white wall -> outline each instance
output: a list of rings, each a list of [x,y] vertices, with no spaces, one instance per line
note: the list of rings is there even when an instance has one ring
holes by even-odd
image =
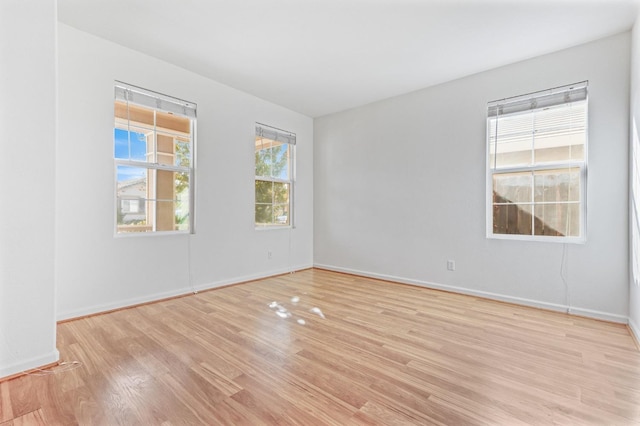
[[[631,250],[630,254],[631,274],[629,282],[629,324],[636,337],[640,340],[640,208],[640,21],[637,20],[632,32],[631,67],[631,93],[630,160],[630,224]]]
[[[314,152],[315,176],[314,198],[315,212],[314,263],[318,266],[563,310],[570,304],[572,312],[623,322],[628,320],[628,228],[627,224],[629,80],[630,33],[626,33],[588,44],[492,70],[441,85],[315,120]],[[485,234],[485,161],[486,106],[489,101],[572,83],[589,79],[589,126],[588,239],[585,245],[567,244],[563,263],[563,244],[486,239]],[[456,260],[456,272],[446,271],[446,259]],[[567,300],[560,267],[565,269],[569,291]]]
[[[0,4],[0,140],[1,147],[0,164],[0,197],[2,207],[0,211],[0,378],[54,362],[59,358],[55,348],[54,277],[54,194],[56,130],[56,13],[55,2],[48,0],[2,0]]]
[[[313,122],[310,118],[274,105],[164,62],[60,24],[59,29],[59,148],[56,153],[57,171],[56,273],[58,318],[63,319],[187,292],[193,288],[202,289],[311,266],[313,243]],[[114,237],[113,91],[114,79],[197,103],[196,235]],[[255,231],[253,219],[254,185],[254,160],[253,143],[255,122],[260,122],[297,133],[296,230]],[[272,251],[272,259],[268,259],[267,251]]]

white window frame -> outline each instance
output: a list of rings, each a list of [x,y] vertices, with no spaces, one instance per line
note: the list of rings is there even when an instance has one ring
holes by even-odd
[[[153,161],[142,161],[129,159],[117,158],[114,152],[114,180],[115,184],[114,199],[114,236],[119,237],[183,234],[195,234],[195,181],[196,135],[197,104],[145,89],[116,80],[114,84],[115,94],[115,100],[142,107],[154,111],[154,123],[152,132],[156,133],[155,112],[168,113],[188,118],[190,122],[190,162],[189,166],[162,164],[158,162],[157,138],[154,136]],[[118,202],[118,166],[126,166],[158,171],[185,173],[189,175],[189,230],[158,230],[155,216],[157,207],[150,212],[153,216],[152,231],[136,232],[118,232],[117,212],[119,207]],[[151,198],[144,201],[157,201]],[[162,131],[165,135],[171,132]],[[143,211],[147,212],[146,206]],[[114,125],[114,129],[118,127]]]
[[[496,239],[572,243],[582,244],[586,242],[587,226],[587,194],[588,124],[588,81],[582,82],[496,101],[489,102],[486,124],[486,232],[487,238]],[[532,223],[532,234],[508,234],[494,233],[493,218],[493,181],[494,175],[523,172],[532,174],[539,171],[565,169],[574,169],[579,167],[580,183],[580,206],[579,211],[580,217],[579,236],[556,236],[534,235],[535,227]],[[530,103],[532,107],[526,108],[532,111],[544,109],[544,95],[555,105],[568,105],[573,101],[573,95],[586,103],[584,159],[580,161],[557,161],[532,164],[514,167],[491,167],[490,128],[490,123],[502,108],[516,110],[520,110],[525,113],[525,109],[521,105],[525,103]],[[545,203],[534,201],[534,192],[533,189],[531,202],[521,204],[540,205]],[[564,101],[558,101],[558,95],[564,96]],[[532,214],[532,222],[536,219]],[[541,100],[539,105],[537,99]]]
[[[288,179],[283,179],[271,176],[263,176],[255,175],[254,182],[254,201],[253,205],[254,213],[254,218],[253,222],[256,230],[285,229],[295,229],[295,211],[294,213],[296,162],[296,134],[288,131],[264,124],[255,122],[255,137],[261,137],[275,141],[284,143],[288,145],[289,154],[288,175]],[[261,225],[257,224],[255,220],[255,210],[257,202],[255,198],[255,182],[259,180],[267,182],[289,184],[288,223],[284,225],[276,223]],[[254,139],[254,151],[255,149],[255,138]],[[254,172],[255,170],[255,162],[254,164]]]

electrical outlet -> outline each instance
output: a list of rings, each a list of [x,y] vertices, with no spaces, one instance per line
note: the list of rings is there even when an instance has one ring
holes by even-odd
[[[272,259],[272,252],[270,251],[268,251],[267,255],[268,259]]]
[[[455,261],[453,260],[447,260],[447,270],[451,271],[455,271]]]

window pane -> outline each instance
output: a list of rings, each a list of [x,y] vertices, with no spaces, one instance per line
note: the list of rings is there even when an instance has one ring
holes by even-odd
[[[289,213],[288,215],[289,205],[287,204],[275,204],[273,208],[274,224],[279,225],[289,225]]]
[[[185,173],[161,170],[157,170],[156,173],[156,227],[158,231],[163,231],[178,230],[177,223],[184,222],[184,218],[189,218],[189,174]]]
[[[255,201],[258,205],[258,203],[266,203],[271,204],[273,201],[273,182],[256,180],[255,183]]]
[[[532,235],[532,206],[528,204],[523,205],[513,204],[507,204],[503,205],[493,205],[493,230],[494,234],[507,234]]]
[[[172,133],[178,133],[189,134],[191,131],[191,122],[189,118],[176,115],[160,111],[156,111],[156,127],[161,130],[166,130]]]
[[[171,201],[175,200],[175,189],[174,172],[170,171],[160,170],[155,170],[156,180],[156,192],[154,198],[158,200]]]
[[[489,125],[490,167],[497,168],[510,167],[528,165],[532,163],[533,134],[534,136],[532,118],[530,114],[518,114],[507,116],[499,116],[498,119],[489,119]],[[496,146],[496,137],[498,142]]]
[[[144,224],[146,223],[147,200],[142,198],[136,198],[136,199],[122,197],[118,199],[118,205],[117,220],[119,225]]]
[[[117,176],[117,192],[118,196],[124,195],[123,191],[132,192],[132,191],[137,193],[140,191],[144,191],[144,198],[146,198],[147,184],[147,169],[143,167],[135,167],[118,165],[116,170]]]
[[[144,129],[136,128],[135,127],[128,130],[117,128],[114,129],[114,158],[125,159],[140,161],[147,161],[147,138]]]
[[[160,164],[172,165],[184,167],[191,167],[191,143],[189,137],[177,137],[174,135],[157,132],[157,162]]]
[[[175,211],[175,201],[170,201],[158,200],[155,202],[156,208],[156,231],[172,231],[177,230],[175,223],[176,222]]]
[[[126,166],[118,166],[118,232],[142,232],[153,231],[155,220],[155,231],[189,230],[190,205],[189,196],[189,173],[183,173]],[[151,192],[155,187],[155,195]]]
[[[524,172],[522,173],[514,173],[494,174],[493,179],[493,203],[513,203],[532,202],[532,174],[528,172]]]
[[[275,204],[288,204],[289,200],[289,185],[285,183],[277,183],[277,182],[273,184],[273,191],[274,195],[273,199]]]
[[[586,102],[577,102],[572,104],[565,104],[536,111],[533,115],[535,122],[535,162],[539,163],[559,161],[584,161],[584,146],[586,142]]]
[[[157,161],[159,164],[170,165],[175,165],[174,144],[174,140],[173,136],[165,134],[158,132],[156,137],[157,139]]]
[[[174,210],[175,226],[176,230],[181,230],[188,231],[190,228],[190,196],[191,192],[189,187],[190,183],[190,173],[175,172],[174,175],[174,183],[175,199]]]
[[[146,169],[126,166],[117,166],[117,214],[118,232],[122,231],[121,226],[137,227],[136,232],[147,231],[147,213],[149,210],[148,201],[148,182]]]
[[[535,214],[535,235],[556,236],[580,236],[580,230],[579,203],[555,203],[553,204],[536,204],[534,208]]]
[[[273,224],[273,208],[271,204],[260,204],[256,203],[255,208],[255,224],[259,226],[269,225]]]
[[[290,179],[290,148],[289,144],[278,142],[263,138],[256,138],[255,163],[255,175],[258,176],[274,178],[286,180]]]
[[[569,104],[565,104],[544,109],[510,115],[501,116],[489,119],[489,132],[490,168],[510,167],[561,161],[584,161],[584,147],[586,143],[586,101]]]
[[[289,180],[289,145],[282,143],[274,143],[272,150],[273,157],[272,168],[272,173],[271,177],[285,180]]]
[[[542,164],[551,162],[566,161],[582,161],[584,157],[584,146],[575,144],[574,145],[560,146],[547,146],[548,141],[543,139],[536,139],[534,155],[536,164]],[[571,141],[565,141],[568,143]]]
[[[147,212],[149,209],[152,202],[148,200],[140,199],[134,199],[118,198],[117,214],[118,224],[118,233],[131,232],[148,232],[153,231],[153,226],[148,220]]]
[[[186,210],[181,207],[180,203],[176,203],[175,210],[175,230],[182,231],[190,231],[190,217],[188,208],[188,204]]]
[[[188,201],[190,191],[189,189],[190,181],[190,177],[189,173],[183,172],[175,172],[173,178],[174,176],[174,199],[177,201]]]
[[[539,171],[534,172],[535,192],[534,202],[551,202],[574,201],[580,201],[580,168],[573,168],[571,169],[566,169]]]
[[[256,138],[255,155],[255,176],[272,177],[272,164],[273,160],[272,145],[272,141],[268,139],[260,138]]]
[[[126,128],[127,125],[135,125],[149,129],[153,129],[154,125],[154,111],[148,108],[129,103],[119,101],[115,101],[114,109],[116,125],[120,124],[125,126],[121,126]]]
[[[289,184],[285,183],[256,180],[256,214],[256,224],[261,225],[266,224],[285,225],[289,225]]]
[[[189,139],[183,138],[175,138],[174,141],[175,162],[174,165],[178,166],[187,167],[191,167],[191,144]]]

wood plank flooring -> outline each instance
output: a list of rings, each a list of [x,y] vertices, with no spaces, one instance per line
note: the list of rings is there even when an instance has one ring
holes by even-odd
[[[80,363],[60,366],[45,374],[25,376],[0,383],[0,425],[289,425],[423,425],[640,424],[640,355],[626,326],[454,294],[318,270],[309,270],[59,324],[58,343],[62,361]]]

